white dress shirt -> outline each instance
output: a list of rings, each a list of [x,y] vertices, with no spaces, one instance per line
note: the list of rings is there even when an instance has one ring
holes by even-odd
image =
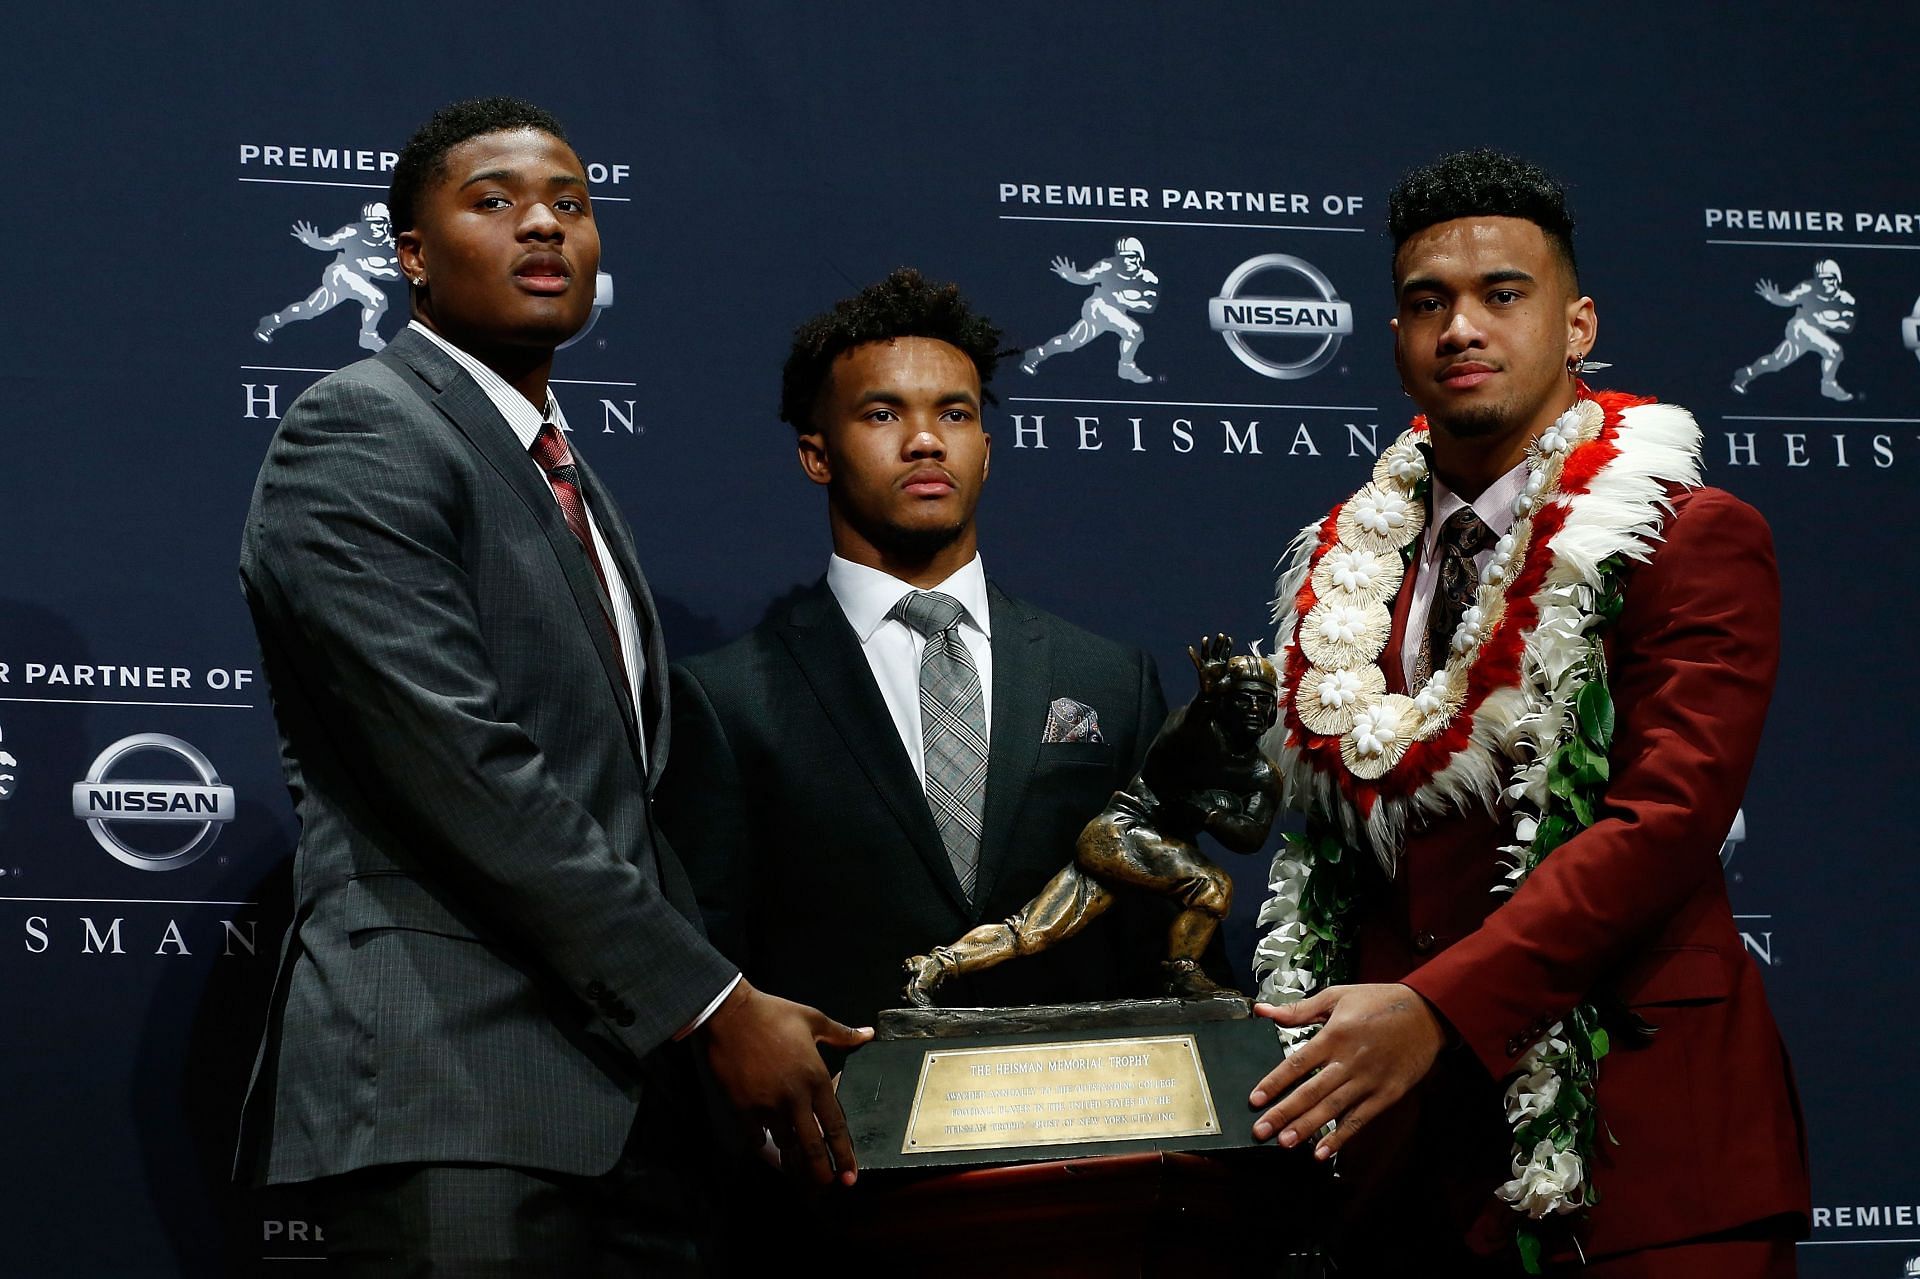
[[[924,789],[925,765],[920,712],[920,666],[926,638],[902,620],[888,616],[900,599],[918,589],[888,574],[833,555],[828,563],[827,584],[857,637],[908,756]],[[932,590],[956,599],[964,611],[958,631],[980,677],[984,723],[990,741],[992,717],[992,679],[991,622],[982,560],[977,556]]]
[[[549,385],[545,413],[534,410],[533,404],[480,361],[415,320],[408,325],[451,356],[471,376],[509,425],[525,451],[530,450],[544,423],[551,421],[561,432],[567,430],[563,413]],[[628,690],[638,716],[647,663],[630,594],[583,492],[582,503],[596,550],[603,566],[622,658],[628,675]],[[720,990],[702,1011],[674,1036],[678,1040],[703,1025],[743,978],[738,974]],[[551,486],[544,471],[528,451],[527,462],[551,493]],[[640,734],[643,765],[646,758],[645,733]]]
[[[1493,482],[1471,505],[1448,488],[1437,475],[1433,476],[1429,497],[1430,515],[1423,536],[1401,653],[1404,680],[1411,693],[1419,692],[1413,681],[1419,656],[1427,643],[1427,625],[1438,584],[1438,572],[1441,558],[1440,531],[1449,517],[1469,505],[1497,539],[1510,531],[1515,520],[1513,504],[1524,491],[1530,468],[1525,460]],[[1483,573],[1495,554],[1491,544],[1474,558],[1476,577]]]

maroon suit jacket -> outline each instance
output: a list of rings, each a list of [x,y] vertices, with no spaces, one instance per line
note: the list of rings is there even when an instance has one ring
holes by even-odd
[[[1356,934],[1359,982],[1405,981],[1442,1013],[1460,1043],[1442,1054],[1413,1108],[1427,1111],[1399,1152],[1429,1186],[1437,1173],[1454,1216],[1480,1249],[1497,1247],[1512,1237],[1516,1216],[1490,1192],[1512,1172],[1499,1084],[1549,1025],[1591,995],[1610,997],[1659,1029],[1644,1047],[1619,1034],[1599,1069],[1598,1104],[1602,1125],[1590,1178],[1602,1196],[1579,1235],[1588,1258],[1701,1236],[1781,1214],[1809,1213],[1804,1130],[1790,1067],[1757,971],[1734,926],[1718,854],[1747,782],[1777,668],[1779,589],[1769,529],[1756,510],[1721,490],[1676,491],[1662,545],[1626,579],[1625,604],[1607,645],[1617,720],[1607,798],[1593,825],[1553,852],[1511,897],[1495,895],[1504,825],[1484,813],[1443,818],[1409,833],[1396,876],[1364,912]],[[1414,574],[1406,575],[1385,662],[1395,692]]]

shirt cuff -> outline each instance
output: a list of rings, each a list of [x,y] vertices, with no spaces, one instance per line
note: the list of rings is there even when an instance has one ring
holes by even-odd
[[[682,1040],[696,1031],[708,1020],[740,983],[743,979],[743,974],[736,974],[705,1007],[699,1014],[673,1036],[674,1041]]]

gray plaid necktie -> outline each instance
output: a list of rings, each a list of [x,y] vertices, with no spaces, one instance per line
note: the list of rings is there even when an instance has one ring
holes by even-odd
[[[920,669],[920,705],[926,793],[933,817],[963,892],[971,902],[977,876],[988,759],[982,686],[973,660],[958,632],[963,606],[945,594],[916,591],[902,598],[890,613],[926,638]]]

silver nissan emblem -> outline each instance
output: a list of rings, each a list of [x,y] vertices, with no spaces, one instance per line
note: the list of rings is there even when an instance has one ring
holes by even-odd
[[[1243,365],[1264,376],[1286,380],[1304,379],[1326,367],[1335,358],[1344,337],[1353,333],[1351,305],[1339,298],[1330,279],[1320,269],[1296,256],[1276,253],[1257,256],[1242,263],[1224,281],[1219,295],[1209,301],[1209,323]],[[1268,272],[1285,272],[1307,284],[1311,295],[1250,294],[1243,292],[1251,279]],[[1314,342],[1301,358],[1286,361],[1260,353],[1248,340],[1248,335],[1271,335]]]
[[[200,750],[183,740],[161,733],[143,733],[124,738],[99,753],[83,780],[72,787],[73,816],[84,820],[99,845],[122,864],[145,871],[171,871],[195,862],[215,843],[222,828],[236,814],[234,789],[222,783],[211,761]],[[199,782],[153,781],[111,776],[127,757],[146,751],[166,753],[184,762]],[[189,828],[190,836],[176,847],[156,853],[128,844],[115,831],[122,824],[165,824]]]

